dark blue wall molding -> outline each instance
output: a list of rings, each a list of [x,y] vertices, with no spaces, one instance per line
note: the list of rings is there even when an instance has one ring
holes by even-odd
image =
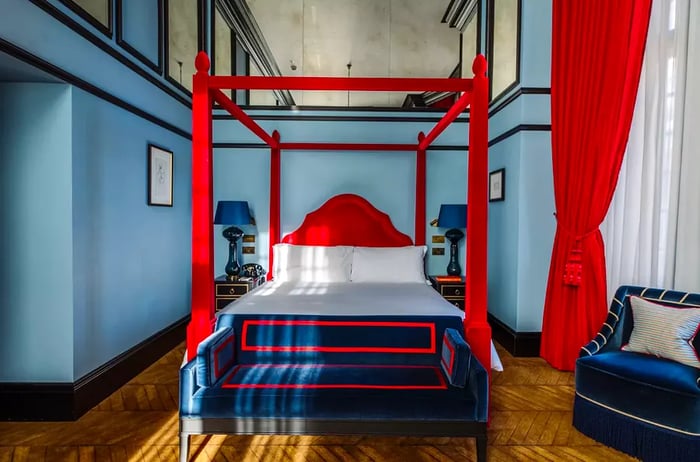
[[[501,134],[489,141],[489,147],[490,147],[520,132],[525,131],[551,131],[551,124],[521,124]]]
[[[33,421],[63,421],[76,420],[157,360],[184,341],[189,315],[169,326],[140,343],[73,383],[0,383],[0,420]]]
[[[158,74],[162,76],[163,69],[163,0],[156,0],[158,12],[157,16],[158,40],[158,57],[155,63],[140,52],[126,41],[123,36],[123,0],[116,0],[116,41],[119,46],[153,70]]]
[[[169,87],[157,77],[155,77],[130,59],[120,53],[110,45],[93,34],[87,29],[54,6],[44,0],[28,0],[43,10],[70,29],[103,51],[158,88],[185,106],[191,109],[191,99]]]
[[[187,139],[192,138],[190,133],[131,104],[60,68],[24,50],[5,40],[0,38],[0,51],[4,52],[24,62],[40,69],[64,81],[132,113],[133,114],[157,125]]]
[[[492,329],[493,340],[497,342],[515,357],[539,357],[541,338],[541,332],[516,332],[488,312],[488,321]]]
[[[489,107],[489,118],[492,117],[518,98],[522,95],[527,94],[532,94],[547,95],[551,94],[551,88],[545,87],[537,88],[539,87],[523,87],[519,88],[509,96],[507,98],[499,100],[496,104],[491,104]]]

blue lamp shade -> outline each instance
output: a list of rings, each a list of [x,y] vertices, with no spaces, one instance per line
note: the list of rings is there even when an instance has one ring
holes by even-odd
[[[441,228],[455,228],[462,229],[466,228],[466,218],[467,204],[442,204],[440,208],[438,219],[437,226]]]
[[[233,225],[244,225],[252,223],[249,207],[247,201],[218,201],[217,207],[214,220],[214,224]]]

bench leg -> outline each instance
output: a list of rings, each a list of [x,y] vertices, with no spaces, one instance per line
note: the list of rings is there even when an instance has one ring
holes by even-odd
[[[189,452],[189,443],[190,435],[185,433],[180,433],[180,447],[179,462],[188,462]]]
[[[477,436],[476,439],[477,461],[480,462],[486,462],[487,458],[487,435]]]

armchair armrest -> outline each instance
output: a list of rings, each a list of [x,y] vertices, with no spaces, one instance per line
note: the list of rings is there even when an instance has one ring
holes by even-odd
[[[214,332],[200,343],[197,349],[197,354],[195,360],[196,381],[198,386],[203,387],[210,387],[220,379],[235,364],[235,336],[233,328],[229,327],[223,327]]]
[[[648,289],[643,287],[633,286],[620,286],[617,290],[611,303],[606,320],[594,338],[587,344],[582,347],[579,353],[579,357],[591,356],[603,352],[613,350],[619,350],[623,344],[627,342],[631,331],[633,322],[629,305],[629,296],[644,294]]]

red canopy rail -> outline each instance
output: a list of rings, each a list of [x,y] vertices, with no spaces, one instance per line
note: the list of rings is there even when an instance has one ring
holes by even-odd
[[[490,371],[491,353],[491,330],[486,320],[487,299],[486,258],[487,241],[488,115],[488,80],[485,74],[487,66],[483,55],[478,55],[472,65],[473,79],[329,77],[208,76],[210,61],[206,53],[200,51],[195,60],[196,73],[193,80],[192,225],[192,284],[191,319],[187,331],[187,356],[190,361],[196,354],[198,344],[212,332],[214,320],[213,267],[213,225],[212,118],[213,100],[217,102],[271,147],[270,245],[280,241],[279,209],[280,205],[280,150],[395,150],[416,151],[417,164],[415,242],[422,244],[425,240],[425,152],[439,135],[467,106],[471,106],[470,113],[467,207],[468,231],[465,294],[465,334],[477,358]],[[220,89],[260,89],[423,92],[432,91],[465,92],[427,135],[420,133],[416,144],[316,143],[282,143],[278,132],[269,134],[223,93]],[[270,270],[273,263],[270,251]]]

